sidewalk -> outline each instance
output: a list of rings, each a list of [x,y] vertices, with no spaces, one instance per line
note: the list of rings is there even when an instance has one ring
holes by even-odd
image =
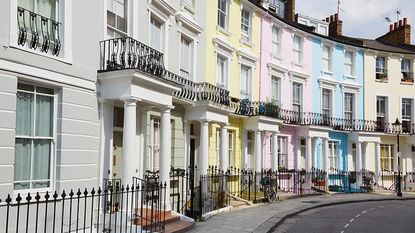
[[[381,192],[360,194],[356,193],[350,194],[321,194],[323,195],[291,199],[275,203],[269,204],[268,203],[260,204],[247,208],[234,209],[230,211],[219,214],[212,217],[203,222],[197,222],[193,229],[188,232],[215,232],[219,233],[223,232],[267,232],[269,231],[284,218],[286,218],[307,210],[311,208],[316,208],[324,206],[351,202],[374,201],[404,199],[415,199],[415,193],[403,193],[403,198],[397,198],[396,193],[383,191]]]

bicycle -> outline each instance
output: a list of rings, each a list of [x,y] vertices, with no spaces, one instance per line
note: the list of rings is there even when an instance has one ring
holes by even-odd
[[[274,178],[267,177],[263,177],[260,182],[261,185],[264,193],[264,197],[266,198],[268,202],[272,202],[276,200],[277,198],[277,180]]]
[[[367,176],[363,176],[362,178],[362,182],[360,186],[361,193],[362,192],[371,192],[373,190],[372,185],[374,184],[373,180],[373,176],[369,175]]]

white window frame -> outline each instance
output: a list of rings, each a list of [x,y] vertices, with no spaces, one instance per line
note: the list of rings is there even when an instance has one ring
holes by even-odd
[[[152,169],[154,171],[158,171],[160,167],[160,163],[159,158],[161,146],[160,141],[161,143],[161,121],[160,117],[156,116],[151,116],[150,121],[150,134],[149,149],[150,151],[148,161],[148,169]],[[157,131],[157,135],[155,134]]]
[[[253,157],[255,152],[254,151],[254,132],[250,131],[247,131],[247,152],[246,163],[247,168],[253,168]],[[250,152],[252,153],[249,153]]]
[[[333,52],[333,47],[329,45],[325,44],[323,44],[322,47],[322,71],[327,73],[331,73],[333,69],[332,70]],[[327,57],[325,57],[325,55],[324,50],[326,47],[328,52]],[[323,66],[325,61],[327,64],[327,68]]]
[[[229,9],[230,5],[229,0],[218,0],[217,13],[217,25],[221,28],[227,30],[229,27]],[[226,8],[224,12],[223,9],[220,9],[219,5],[219,1],[225,1],[226,3]],[[225,20],[224,24],[226,25],[220,25],[220,14],[224,14],[225,16]]]
[[[253,96],[252,89],[253,91],[253,67],[249,65],[242,63],[241,62],[240,69],[240,93],[241,99],[244,95],[247,96],[249,100],[252,100]],[[247,85],[247,90],[242,90],[242,70],[243,68],[247,68],[247,80],[246,87]]]
[[[252,40],[252,13],[247,7],[243,6],[241,10],[241,39],[242,41],[251,42]],[[248,17],[248,21],[247,24],[243,21],[247,20],[244,17],[244,13],[247,13]],[[245,32],[244,33],[243,27],[247,27],[249,31]]]
[[[165,25],[166,21],[164,20],[156,14],[152,12],[150,15],[149,22],[149,35],[148,33],[149,39],[149,46],[154,49],[157,50],[162,53],[165,53],[166,47],[166,36]],[[152,21],[154,21],[160,24],[160,34],[161,32],[160,41],[160,47],[162,48],[157,48],[152,44],[154,43],[152,40]],[[165,62],[167,60],[166,58]]]
[[[221,162],[222,162],[224,161],[220,161],[220,141],[221,143],[220,136],[221,136],[220,132],[220,128],[216,128],[216,141],[215,139],[216,143],[215,145],[216,157],[216,164],[219,168]]]
[[[302,66],[303,62],[303,57],[304,37],[301,36],[296,34],[293,34],[293,51],[292,49],[293,57],[293,61],[292,61],[294,65],[297,65]],[[295,39],[298,38],[299,44],[299,49],[295,48]],[[296,61],[294,59],[294,54],[297,53],[298,53],[299,59],[300,60]]]
[[[128,9],[129,9],[128,5],[130,1],[131,0],[124,0],[124,11],[125,17],[124,15],[125,23],[125,31],[123,31],[119,29],[108,24],[108,21],[106,21],[107,30],[107,34],[106,34],[108,37],[108,30],[110,30],[114,32],[114,36],[110,37],[112,38],[116,38],[122,36],[127,36],[128,34],[129,20],[128,22],[129,16],[129,14]],[[116,12],[118,11],[117,6],[119,5],[117,4],[119,0],[109,0],[112,1],[114,3],[115,1],[115,12],[112,12],[116,15],[114,16],[117,16]],[[107,4],[106,13],[106,18],[109,10],[109,6]],[[115,17],[115,25],[117,25],[117,17]],[[120,36],[117,36],[116,33],[120,34]]]
[[[386,123],[388,122],[388,96],[376,96],[376,105],[375,107],[376,121],[378,121],[378,118],[384,118],[383,122]],[[383,99],[384,105],[385,113],[381,114],[379,114],[378,105],[378,101],[382,100],[380,99]]]
[[[402,58],[401,61],[401,81],[405,81],[404,78],[404,73],[408,73],[406,74],[409,75],[412,73],[412,78],[413,80],[414,78],[412,71],[413,73],[413,63],[412,59],[406,58]],[[408,69],[405,69],[405,64],[404,66],[405,61],[406,63],[407,61],[409,66]]]
[[[17,10],[18,4],[17,0],[10,0],[9,3],[9,10],[10,14],[9,23],[9,46],[18,49],[41,56],[64,62],[69,64],[73,64],[72,41],[72,21],[73,17],[72,10],[72,1],[68,0],[59,0],[58,9],[58,15],[59,19],[56,20],[62,23],[62,28],[60,33],[61,43],[61,50],[59,56],[54,56],[50,54],[46,53],[23,46],[18,45],[18,31]],[[105,25],[106,23],[106,16],[105,18]],[[106,13],[106,7],[105,10]]]
[[[275,75],[271,75],[271,78],[270,83],[271,83],[270,92],[271,94],[270,93],[271,100],[276,102],[277,103],[281,103],[281,77]],[[274,84],[275,83],[277,83],[277,95],[275,95],[274,89],[275,91]]]
[[[281,52],[282,28],[277,26],[274,23],[271,28],[272,37],[271,38],[272,48],[271,54],[272,52],[273,57],[281,59]],[[276,30],[276,34],[274,33]]]
[[[278,136],[277,140],[278,148],[278,163],[280,167],[288,168],[288,157],[287,152],[288,154],[288,147],[287,149],[288,143],[287,145],[288,141],[287,137],[283,136]]]
[[[229,166],[236,167],[236,160],[234,144],[235,144],[235,132],[233,131],[228,131],[228,160]]]
[[[36,96],[39,95],[51,97],[53,98],[52,120],[51,124],[52,130],[52,136],[35,136],[36,121],[34,117],[34,122],[32,127],[33,135],[29,136],[19,135],[15,134],[15,139],[32,139],[31,146],[31,159],[33,159],[34,151],[33,141],[37,139],[44,139],[51,140],[50,149],[50,166],[49,183],[49,187],[41,188],[18,189],[14,189],[15,178],[13,175],[13,195],[15,196],[19,193],[29,192],[34,190],[41,193],[48,191],[52,191],[55,189],[56,179],[56,155],[57,127],[58,97],[58,93],[53,87],[40,85],[33,85],[32,83],[18,82],[18,84],[28,85],[34,87],[34,91],[29,91],[18,89],[17,88],[17,92],[28,93],[33,94],[34,98],[33,102],[36,103]],[[46,88],[52,90],[54,94],[37,93],[36,89],[37,87]],[[35,106],[34,108],[33,116],[36,116]],[[31,178],[28,182],[34,182]],[[33,165],[31,161],[31,168]]]
[[[326,116],[326,114],[324,113],[328,112],[327,117],[331,117],[333,113],[333,90],[328,88],[322,88],[321,91],[321,113]],[[324,101],[325,95],[325,91],[329,92],[328,93],[328,106],[324,106],[325,100]]]
[[[401,118],[402,124],[403,126],[404,122],[408,122],[406,123],[410,125],[408,126],[411,127],[411,123],[413,122],[414,110],[414,99],[409,97],[402,97],[401,100]],[[404,100],[410,102],[407,104],[410,108],[410,112],[409,114],[407,113],[404,114]]]
[[[353,92],[344,92],[343,99],[343,115],[344,119],[352,120],[356,119],[356,113],[355,115],[356,109],[356,102],[357,94]],[[352,97],[352,103],[351,101],[352,107],[351,105],[352,109],[350,110],[346,110],[346,97],[347,95],[351,95]],[[351,119],[348,119],[347,116],[349,114],[351,114]]]
[[[291,99],[292,106],[292,110],[295,111],[294,108],[295,105],[299,106],[299,112],[302,112],[303,110],[303,99],[304,93],[303,95],[304,84],[300,82],[292,82],[292,101]],[[299,103],[295,103],[294,100],[294,89],[296,85],[299,85]]]
[[[333,168],[335,169],[339,168],[339,142],[337,141],[333,141],[329,140],[328,143],[328,152],[329,168]]]
[[[225,89],[228,89],[229,77],[229,72],[230,58],[222,54],[218,53],[217,52],[215,67],[216,65],[216,81],[217,85]],[[220,77],[218,76],[219,72],[219,68],[217,64],[218,64],[218,59],[224,59],[225,61],[223,62],[224,66],[223,76],[224,75],[226,76],[221,80],[219,80]],[[224,81],[224,83],[222,82],[223,81]]]
[[[380,169],[383,171],[393,172],[395,170],[395,166],[394,166],[396,162],[394,152],[395,154],[395,145],[393,144],[380,144],[380,149],[381,147],[379,154],[380,152]],[[388,151],[386,156],[382,156],[382,148],[386,148],[387,150]],[[383,165],[382,161],[383,161],[386,160],[387,166],[387,168],[383,167]]]
[[[187,72],[188,74],[187,80],[188,79],[194,81],[194,74],[193,69],[194,65],[194,41],[182,33],[181,37],[180,38],[180,74],[183,78],[182,72]],[[182,48],[183,44],[182,42],[183,40],[189,43],[189,52],[188,57],[189,59],[188,63],[188,69],[190,70],[185,70],[182,65]]]
[[[349,66],[351,70],[351,73],[349,74],[344,73],[345,77],[355,77],[356,75],[356,68],[355,70],[356,62],[356,54],[355,52],[350,50],[346,50],[344,54],[344,70],[346,70],[346,67]],[[349,52],[351,55],[351,63],[347,62],[346,57],[346,56]]]

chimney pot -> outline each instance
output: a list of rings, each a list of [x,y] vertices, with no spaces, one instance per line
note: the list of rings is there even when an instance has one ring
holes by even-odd
[[[398,22],[395,22],[394,25],[394,30],[398,28]]]
[[[338,15],[338,13],[336,13],[335,16],[335,21],[337,22],[339,20]]]
[[[406,16],[403,20],[403,25],[407,25],[407,19]]]
[[[399,27],[403,26],[402,25],[402,20],[399,20]]]
[[[334,21],[334,16],[332,15],[330,15],[330,23]]]
[[[393,31],[393,24],[390,24],[389,26],[389,30],[390,32]]]
[[[329,17],[326,17],[325,21],[326,19],[326,22],[329,22]]]

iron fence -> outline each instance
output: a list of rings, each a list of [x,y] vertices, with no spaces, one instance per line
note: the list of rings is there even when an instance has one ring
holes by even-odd
[[[0,232],[45,232],[95,232],[99,233],[104,232],[157,232],[164,231],[165,219],[165,190],[166,184],[149,184],[126,186],[121,185],[116,182],[103,188],[93,189],[63,191],[60,193],[56,192],[49,192],[23,195],[18,193],[15,197],[8,195],[6,199],[0,201]]]

